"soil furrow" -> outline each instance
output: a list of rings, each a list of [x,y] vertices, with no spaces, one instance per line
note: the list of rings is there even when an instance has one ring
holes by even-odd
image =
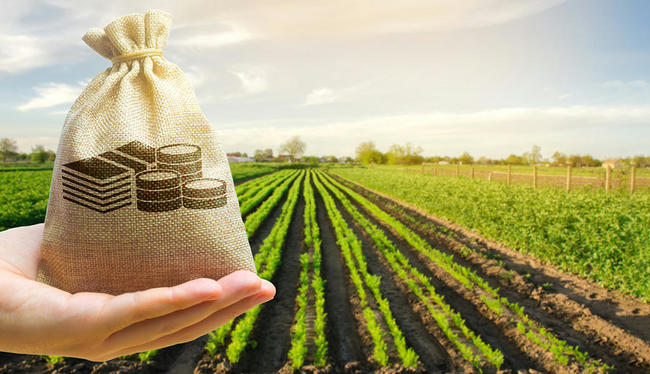
[[[485,238],[474,232],[418,209],[385,195],[335,175],[335,178],[360,192],[371,192],[370,198],[374,201],[397,206],[411,217],[419,221],[425,220],[428,225],[454,233],[454,238],[470,248],[480,251],[488,251],[498,254],[499,258],[510,268],[522,274],[530,274],[530,278],[538,285],[547,284],[555,293],[562,294],[579,304],[604,320],[616,325],[631,334],[645,341],[650,343],[650,304],[641,302],[632,297],[622,295],[620,292],[606,289],[592,282],[561,271],[551,265],[542,263],[537,259],[509,248],[499,243]]]
[[[348,287],[345,268],[332,228],[326,215],[325,207],[321,197],[314,187],[315,193],[317,222],[320,229],[322,258],[322,272],[325,282],[325,311],[327,315],[329,350],[336,368],[340,371],[345,371],[359,365],[365,360],[361,347],[361,340],[357,332],[357,324],[349,302],[351,291]]]
[[[437,249],[454,255],[456,261],[476,271],[478,275],[489,281],[493,287],[500,287],[502,296],[507,297],[525,307],[527,313],[559,337],[570,344],[578,346],[593,357],[600,358],[605,362],[614,366],[619,372],[633,372],[647,366],[647,359],[640,351],[645,343],[639,342],[641,347],[628,344],[626,348],[612,347],[613,341],[605,339],[607,345],[603,345],[603,340],[601,335],[593,332],[594,326],[586,326],[584,322],[558,319],[558,304],[548,300],[540,304],[539,295],[541,288],[521,293],[509,286],[513,274],[507,272],[493,259],[488,267],[501,268],[495,280],[494,273],[494,268],[486,273],[484,268],[462,258],[457,251],[452,250],[455,239],[446,238],[439,233],[423,232],[422,227],[405,218],[405,215],[395,208],[396,203],[384,197],[357,185],[343,181],[348,186],[365,196],[425,238],[431,245]],[[425,219],[422,215],[414,211],[408,211],[409,216]],[[613,336],[624,337],[624,331],[614,331]],[[608,328],[601,323],[598,332],[602,334]],[[419,255],[424,263],[431,261]],[[589,319],[595,318],[585,310]],[[458,247],[463,245],[456,243]]]
[[[352,218],[337,199],[337,206],[348,223],[362,243],[362,248],[370,274],[381,276],[381,283],[380,288],[382,293],[388,300],[392,311],[398,325],[404,334],[408,346],[412,347],[418,354],[423,365],[427,372],[449,371],[451,367],[450,359],[446,351],[434,337],[428,333],[426,327],[412,307],[409,298],[402,288],[398,286],[395,278],[387,263],[380,258],[379,250],[374,245],[367,234]]]
[[[278,202],[276,206],[274,207],[261,225],[257,229],[254,233],[249,239],[250,244],[253,256],[256,254],[266,238],[267,238],[280,215],[282,211],[282,208],[286,201],[288,197],[288,191]]]
[[[278,270],[272,280],[277,290],[275,298],[264,305],[257,320],[256,326],[250,339],[258,343],[256,347],[246,352],[235,370],[247,373],[258,372],[267,372],[279,370],[286,362],[291,340],[290,331],[295,316],[295,302],[300,271],[300,263],[299,259],[302,252],[302,239],[304,226],[302,220],[304,209],[304,199],[299,195],[282,253],[282,259]]]
[[[465,319],[467,326],[480,335],[485,342],[498,349],[503,353],[505,360],[504,367],[514,369],[536,368],[541,369],[539,365],[519,349],[517,345],[512,343],[503,330],[492,321],[484,316],[476,306],[462,296],[455,287],[451,287],[425,264],[419,256],[411,250],[410,245],[397,237],[390,230],[386,230],[374,217],[367,212],[350,197],[350,200],[364,216],[383,231],[387,237],[418,271],[430,278],[431,283],[439,294],[443,296],[447,303]],[[346,219],[353,219],[349,215]]]

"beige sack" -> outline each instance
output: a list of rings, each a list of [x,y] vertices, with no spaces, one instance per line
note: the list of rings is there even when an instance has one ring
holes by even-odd
[[[39,280],[70,292],[90,291],[114,294],[160,286],[171,286],[199,277],[219,278],[238,269],[255,270],[228,163],[220,144],[198,104],[192,88],[182,71],[163,57],[171,22],[169,14],[152,10],[144,15],[135,14],[119,18],[104,28],[91,30],[82,38],[91,48],[112,61],[112,66],[94,78],[73,105],[65,121],[54,167],[42,245]]]

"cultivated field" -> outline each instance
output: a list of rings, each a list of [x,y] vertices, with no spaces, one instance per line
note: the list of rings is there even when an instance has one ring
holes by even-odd
[[[195,373],[230,372],[433,372],[650,372],[650,306],[648,302],[649,196],[616,196],[601,194],[570,194],[461,179],[442,179],[357,168],[281,170],[239,183],[236,189],[259,273],[277,286],[276,298],[193,342],[99,364],[76,359],[0,354],[0,373],[56,371],[60,373],[154,372]],[[19,219],[2,218],[4,227],[38,221],[39,214],[23,212],[32,203],[38,211],[47,197],[48,172],[37,171],[1,177],[12,182],[11,190],[3,183],[0,205],[12,206]],[[606,288],[564,271],[560,268],[600,281]],[[44,187],[33,188],[37,178]]]

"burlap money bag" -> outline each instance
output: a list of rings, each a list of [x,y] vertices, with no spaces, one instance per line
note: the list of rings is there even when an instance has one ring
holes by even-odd
[[[199,277],[219,278],[238,269],[255,270],[228,163],[221,146],[198,104],[192,88],[183,72],[163,56],[172,19],[165,12],[151,11],[144,14],[132,14],[117,19],[102,29],[91,29],[82,39],[93,49],[113,62],[111,67],[94,77],[70,109],[62,131],[53,173],[42,244],[39,280],[70,292],[89,291],[114,294],[160,286],[170,286]]]

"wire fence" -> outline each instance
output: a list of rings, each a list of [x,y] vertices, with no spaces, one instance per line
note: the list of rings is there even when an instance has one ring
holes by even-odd
[[[534,188],[562,188],[569,192],[576,189],[603,189],[608,192],[626,190],[632,193],[642,190],[650,190],[650,178],[637,176],[636,168],[620,169],[614,171],[611,167],[603,168],[603,176],[574,176],[575,168],[567,167],[565,175],[551,175],[545,174],[534,165],[532,173],[513,172],[510,166],[506,171],[500,170],[491,170],[483,166],[477,167],[470,165],[446,165],[428,164],[424,163],[420,168],[404,168],[405,171],[436,176],[459,177],[466,177],[498,183],[528,185]]]

